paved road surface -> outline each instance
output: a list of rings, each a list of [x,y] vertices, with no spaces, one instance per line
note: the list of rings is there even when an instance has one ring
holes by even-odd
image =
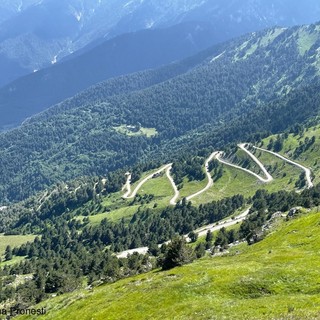
[[[209,168],[209,162],[210,162],[216,157],[219,152],[213,152],[205,162],[206,175],[207,175],[208,182],[206,186],[206,187],[196,193],[193,194],[187,197],[186,198],[187,202],[188,201],[193,198],[200,195],[201,194],[208,190],[213,184],[213,180],[210,173]]]
[[[304,170],[306,176],[307,184],[307,188],[309,188],[313,187],[313,185],[311,175],[311,170],[308,168],[298,163],[288,159],[285,157],[275,152],[261,148],[253,146],[255,149],[270,153],[283,160],[293,165],[298,167],[303,170]]]
[[[199,234],[199,236],[205,236],[209,229],[211,231],[215,231],[219,230],[224,227],[228,227],[236,224],[244,220],[247,216],[249,212],[249,209],[246,209],[246,210],[237,216],[236,215],[233,219],[231,218],[224,220],[219,221],[218,224],[216,223],[206,226],[200,228],[194,231],[195,232]],[[124,258],[128,256],[126,255],[134,254],[132,253],[137,252],[141,254],[146,254],[148,251],[148,247],[141,247],[139,248],[124,251],[117,254],[118,259],[119,258]],[[183,236],[188,240],[188,235]],[[160,243],[159,248],[161,245]]]
[[[173,188],[175,193],[174,197],[170,200],[170,204],[172,205],[176,205],[177,201],[177,198],[178,200],[180,193],[179,195],[179,191],[170,173],[170,172],[172,168],[172,164],[171,166],[167,168],[166,173],[167,177],[169,180]]]

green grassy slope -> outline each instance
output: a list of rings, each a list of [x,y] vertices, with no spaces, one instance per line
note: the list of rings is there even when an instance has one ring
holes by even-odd
[[[5,267],[3,266],[17,264],[23,260],[24,259],[23,257],[13,256],[12,260],[5,261],[5,250],[8,245],[11,246],[11,250],[15,247],[21,246],[23,244],[28,242],[32,242],[35,238],[35,236],[33,235],[9,235],[7,236],[3,234],[0,234],[0,259],[1,259],[0,263],[0,267]]]
[[[265,177],[261,169],[260,168],[252,159],[248,154],[239,148],[237,148],[236,152],[233,152],[231,156],[224,157],[225,159],[226,160],[232,163],[245,168],[261,176],[261,177]]]
[[[8,245],[9,245],[13,248],[14,247],[19,246],[29,241],[31,241],[30,242],[34,240],[35,236],[31,235],[11,235],[5,236],[7,235],[0,234],[0,256],[4,253],[7,246]]]
[[[83,291],[51,299],[41,305],[47,307],[47,314],[46,319],[142,319],[316,319],[320,317],[320,301],[319,290],[320,272],[318,267],[320,262],[319,252],[320,248],[319,222],[320,213],[311,213],[294,220],[280,223],[272,233],[263,241],[250,247],[242,245],[237,248],[237,254],[213,258],[208,257],[197,261],[192,264],[165,272],[157,271],[120,281],[116,283],[99,287],[90,292]],[[32,319],[32,317],[23,317],[20,319]]]
[[[289,164],[273,155],[262,151],[257,151],[253,153],[257,156],[257,157],[266,167],[268,171],[272,176],[275,180],[271,183],[265,186],[266,189],[272,192],[280,190],[291,190],[295,189],[295,183],[302,171],[302,170],[294,166]]]
[[[200,181],[197,180],[191,181],[190,182],[186,176],[183,181],[183,186],[181,190],[180,191],[180,200],[185,197],[187,197],[191,195],[196,193],[206,187],[207,183],[208,183],[208,179],[206,178]]]
[[[258,189],[264,188],[271,192],[282,190],[297,190],[295,184],[298,180],[302,170],[293,165],[289,164],[273,155],[259,150],[251,149],[250,151],[264,164],[270,174],[273,176],[274,180],[269,183],[263,183],[251,175],[243,171],[224,164],[219,164],[223,169],[222,176],[217,178],[214,170],[210,171],[215,183],[207,191],[196,197],[191,200],[194,205],[198,205],[210,202],[214,200],[218,200],[238,194],[242,194],[246,197],[253,196]],[[122,200],[120,193],[110,195],[103,201],[103,205],[111,210],[111,212],[106,212],[90,217],[90,222],[94,223],[98,223],[104,218],[109,218],[110,220],[117,221],[123,217],[128,219],[137,211],[139,207],[147,207],[152,208],[156,205],[159,209],[167,206],[173,195],[173,190],[164,172],[158,178],[147,181],[136,194],[141,197],[151,194],[155,196],[148,202],[142,200],[132,203],[133,199]],[[283,154],[292,160],[298,161],[312,169],[316,177],[315,182],[319,181],[318,174],[320,167],[316,159],[320,149],[320,127],[312,127],[301,135],[289,135],[283,142],[283,151],[278,153]],[[228,155],[228,161],[248,169],[263,176],[263,174],[253,160],[243,151],[237,148],[234,153]],[[208,183],[207,177],[201,181],[193,181],[189,182],[186,176],[183,181],[179,199],[186,197],[204,188]],[[307,136],[310,140],[313,135],[317,136],[316,141],[312,147],[305,151],[296,159],[294,152],[299,145],[299,141],[304,141]],[[142,179],[156,171],[156,169],[141,173],[141,178],[130,187],[132,191]],[[271,138],[275,140],[276,136],[272,136],[262,141],[265,148],[269,143]],[[245,166],[245,160],[248,166]]]
[[[235,168],[223,165],[223,174],[221,178],[215,181],[212,187],[208,190],[199,196],[192,199],[192,203],[195,205],[199,205],[202,203],[207,203],[215,200],[219,200],[237,194],[242,194],[245,196],[252,196],[255,192],[264,185],[253,176]],[[212,174],[213,177],[213,171]]]
[[[245,196],[252,196],[258,188],[263,188],[271,192],[282,190],[293,190],[298,188],[294,185],[303,171],[294,165],[289,164],[273,155],[266,152],[251,149],[251,151],[265,166],[274,179],[271,183],[263,184],[258,181],[252,176],[240,170],[223,165],[223,174],[208,191],[193,200],[193,204],[199,204],[229,196],[239,193]],[[279,153],[284,156],[311,169],[313,176],[313,183],[316,184],[320,182],[320,162],[319,158],[320,148],[320,125],[316,125],[305,129],[301,128],[300,133],[290,133],[287,137],[282,133],[283,146]],[[228,160],[232,163],[243,166],[243,161],[247,159],[241,150],[237,150],[235,154],[229,155]],[[263,140],[263,147],[267,148],[271,140],[276,141],[277,137],[275,134]],[[257,173],[257,168],[251,163],[254,161],[249,161],[249,165],[247,168]],[[315,140],[309,147],[307,142],[311,140],[313,136]],[[299,148],[302,150],[300,153]]]
[[[173,197],[174,193],[170,182],[167,178],[165,172],[162,172],[160,177],[155,178],[151,179],[146,182],[139,191],[139,194],[143,196],[144,195],[152,195],[154,196],[153,201],[154,199],[156,203],[160,203],[165,206],[169,203],[170,199]]]
[[[123,218],[126,220],[130,220],[133,215],[137,212],[139,208],[156,208],[160,209],[168,206],[170,201],[174,194],[172,186],[166,176],[165,172],[163,172],[156,178],[150,179],[142,185],[137,194],[136,198],[124,199],[121,198],[124,192],[124,191],[111,194],[105,197],[102,202],[102,207],[106,208],[106,210],[89,216],[89,222],[94,225],[98,224],[105,218],[115,222],[119,221]],[[143,173],[142,174],[139,180],[132,184],[131,188],[132,192],[138,184],[147,176],[156,171],[156,168]],[[82,220],[84,216],[78,217]]]
[[[283,136],[283,146],[279,153],[284,156],[289,158],[311,169],[314,175],[314,183],[316,184],[320,182],[320,174],[319,176],[320,168],[319,154],[320,150],[320,125],[316,125],[305,129],[301,129],[299,133],[290,133],[287,138]],[[278,136],[274,135],[263,140],[263,148],[269,145],[271,139],[276,140]],[[314,143],[308,146],[308,141],[312,139],[313,136],[315,139]],[[299,149],[303,151],[299,153]]]

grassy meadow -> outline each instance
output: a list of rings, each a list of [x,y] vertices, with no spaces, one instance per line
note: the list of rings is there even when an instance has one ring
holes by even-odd
[[[59,320],[70,319],[94,320],[115,319],[252,319],[318,319],[320,315],[320,254],[320,213],[310,213],[286,222],[284,218],[263,241],[251,246],[241,245],[226,256],[213,257],[208,256],[188,265],[163,272],[159,270],[98,287],[90,291],[85,290],[57,297],[43,303],[39,306],[47,308],[47,315],[42,318]],[[36,317],[28,316],[17,319],[36,319]]]

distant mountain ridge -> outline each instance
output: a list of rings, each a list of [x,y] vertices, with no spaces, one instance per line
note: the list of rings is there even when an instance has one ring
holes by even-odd
[[[0,74],[0,87],[22,75],[41,69],[86,46],[95,40],[99,43],[104,39],[109,39],[117,35],[143,29],[165,27],[188,21],[203,21],[210,22],[215,33],[211,43],[217,43],[245,33],[276,25],[289,26],[296,24],[311,23],[319,19],[320,6],[317,0],[273,0],[234,0],[230,1],[214,0],[179,0],[175,1],[165,0],[160,3],[154,0],[139,1],[115,0],[111,1],[103,0],[69,0],[63,1],[45,0],[37,2],[31,0],[22,4],[33,4],[20,11],[16,9],[15,14],[4,15],[3,21],[0,25],[0,69],[5,71]],[[0,7],[5,11],[12,11],[14,7],[20,4],[1,0]]]
[[[25,119],[67,98],[72,96],[88,87],[106,79],[144,70],[156,68],[190,56],[206,48],[211,45],[213,34],[212,30],[207,23],[197,23],[187,22],[166,29],[144,30],[119,36],[107,41],[80,55],[21,78],[0,89],[0,128],[4,129],[16,126]]]

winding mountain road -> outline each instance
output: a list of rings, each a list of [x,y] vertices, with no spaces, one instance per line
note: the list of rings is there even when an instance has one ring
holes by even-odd
[[[172,167],[172,163],[171,163],[162,167],[158,170],[152,173],[145,178],[141,181],[139,183],[136,187],[131,194],[131,175],[129,172],[127,175],[127,180],[125,185],[127,189],[127,192],[121,197],[125,199],[130,199],[135,197],[137,193],[144,183],[151,179],[156,175],[167,169]]]
[[[166,173],[167,177],[169,180],[173,188],[175,193],[174,197],[170,200],[170,204],[172,205],[176,205],[177,203],[177,199],[178,199],[180,194],[178,189],[170,173],[170,172],[172,168],[172,164],[171,166],[167,168]]]
[[[206,159],[205,164],[205,168],[208,181],[207,185],[199,191],[186,197],[187,202],[188,201],[200,195],[208,190],[213,184],[213,180],[210,173],[209,168],[209,162],[216,158],[220,162],[228,166],[230,166],[243,171],[253,176],[263,183],[268,183],[274,180],[273,178],[264,166],[257,157],[246,148],[247,143],[242,143],[237,146],[246,153],[259,167],[265,176],[265,178],[248,169],[242,167],[231,163],[226,161],[222,159],[223,153],[222,151],[215,151]],[[178,189],[170,173],[172,166],[172,162],[162,167],[158,170],[149,175],[141,181],[139,183],[133,191],[131,189],[131,174],[126,172],[127,179],[125,184],[121,190],[127,189],[126,193],[121,198],[127,199],[134,198],[143,184],[154,177],[154,175],[158,174],[165,170],[166,170],[166,175],[170,182],[173,188],[175,194],[174,195],[170,202],[171,205],[176,205],[178,199],[180,194]],[[304,171],[306,176],[307,184],[307,188],[313,187],[311,175],[311,170],[294,161],[290,160],[283,156],[275,152],[264,149],[259,147],[251,146],[254,148],[262,151],[267,152],[293,165],[298,167]]]
[[[222,159],[221,158],[222,154],[223,156],[223,152],[219,152],[219,153],[216,158],[218,161],[228,166],[230,166],[248,173],[251,175],[252,175],[262,182],[265,183],[272,181],[273,177],[270,181],[270,178],[268,179],[263,178],[257,174],[250,170],[237,165],[233,164]]]
[[[194,232],[198,233],[199,236],[204,236],[209,231],[213,232],[221,229],[224,227],[228,227],[236,224],[244,220],[247,216],[249,212],[249,209],[246,209],[246,210],[237,216],[233,218],[229,218],[225,220],[222,220],[214,224],[211,224],[200,228],[194,231]],[[118,259],[119,258],[125,258],[129,255],[134,254],[132,253],[137,252],[140,254],[146,254],[148,251],[148,247],[139,247],[141,248],[132,249],[123,251],[117,254]],[[188,242],[188,235],[184,235]],[[167,241],[166,244],[167,244],[171,241]],[[160,248],[162,244],[159,244]]]
[[[305,167],[304,166],[285,157],[275,152],[265,149],[258,147],[253,146],[253,148],[269,153],[295,166],[296,166],[304,171],[305,173],[307,183],[307,187],[308,189],[313,187],[314,185],[312,182],[311,174],[311,170],[309,168]]]
[[[263,178],[252,171],[231,163],[221,159],[223,152],[221,151],[213,152],[205,162],[206,173],[208,180],[206,187],[196,193],[186,197],[187,201],[201,194],[209,189],[214,184],[209,169],[209,162],[216,158],[219,162],[246,172],[254,176],[262,182],[266,183],[271,182],[273,178],[262,163],[258,159],[256,156],[246,149],[246,144],[242,143],[237,146],[249,155],[260,168],[263,172],[266,178]],[[175,192],[174,197],[170,200],[170,204],[175,205],[179,196],[179,192],[170,173],[173,164],[168,164],[145,178],[140,182],[131,194],[131,174],[127,172],[127,181],[123,188],[123,191],[126,187],[127,191],[123,198],[133,198],[144,183],[151,179],[154,175],[166,170],[166,174]],[[236,224],[246,219],[250,209],[247,209],[237,216],[212,224],[196,229],[194,232],[203,237],[209,231],[213,232],[219,230],[224,227],[228,227]],[[252,146],[254,148],[271,154],[301,169],[305,172],[307,183],[307,188],[313,187],[310,169],[275,152],[258,147]],[[135,252],[142,254],[146,254],[148,251],[148,247],[142,247],[124,251],[117,254],[117,258],[124,258]],[[189,241],[188,234],[183,236]]]
[[[270,182],[274,179],[273,178],[266,169],[264,165],[259,161],[257,157],[244,147],[247,145],[244,143],[241,144],[238,144],[238,147],[248,154],[258,165],[263,172],[266,177],[266,179],[264,179],[264,182]]]
[[[206,175],[207,175],[208,182],[205,188],[204,188],[196,193],[193,194],[187,197],[186,198],[187,202],[188,201],[193,198],[200,195],[201,194],[208,190],[213,184],[213,180],[210,173],[209,168],[209,162],[211,162],[219,153],[219,151],[214,151],[205,162]]]
[[[170,205],[176,205],[178,199],[180,194],[176,185],[171,175],[170,176],[170,171],[172,168],[172,163],[171,163],[164,166],[157,171],[149,175],[141,181],[139,183],[131,194],[131,174],[129,173],[126,174],[127,176],[126,184],[124,185],[123,190],[126,189],[126,193],[121,198],[127,199],[134,198],[137,193],[144,183],[151,179],[154,175],[166,170],[166,175],[170,182],[173,188],[175,193],[174,197],[170,201]],[[185,198],[187,201],[203,193],[209,189],[213,184],[213,180],[210,173],[209,168],[209,162],[215,158],[219,152],[214,152],[206,159],[205,164],[206,173],[208,181],[207,185],[199,191]]]

